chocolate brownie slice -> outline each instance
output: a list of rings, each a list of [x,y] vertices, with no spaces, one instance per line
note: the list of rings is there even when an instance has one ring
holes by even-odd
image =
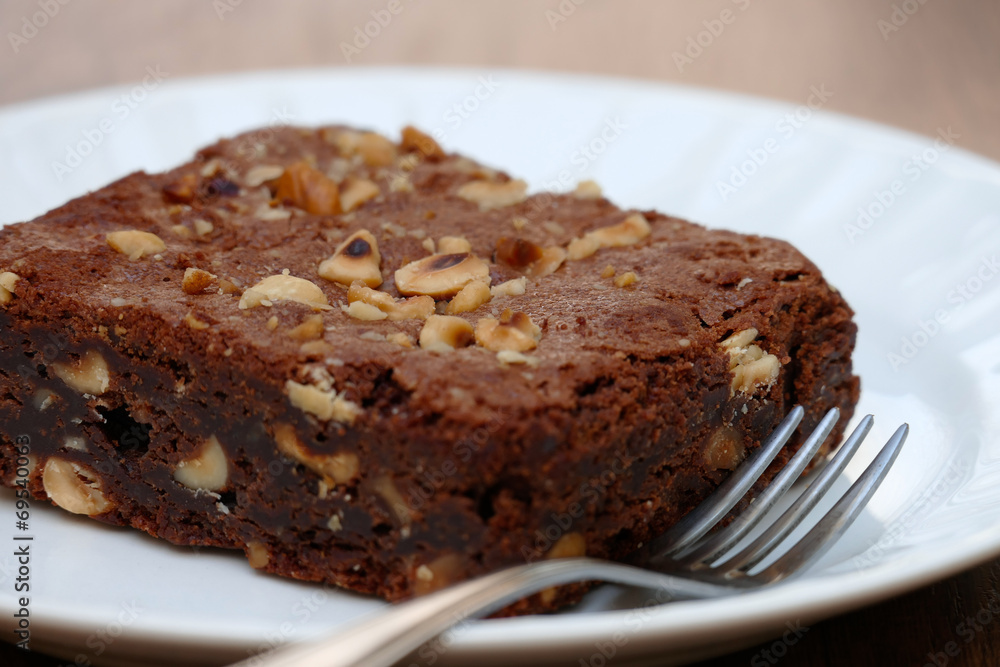
[[[832,441],[839,439],[859,394],[850,359],[856,333],[850,308],[810,261],[784,241],[707,229],[654,211],[620,210],[586,182],[573,193],[527,195],[524,182],[442,150],[430,137],[407,127],[400,142],[342,127],[282,128],[247,134],[206,148],[191,162],[163,174],[136,173],[36,219],[0,231],[0,474],[8,486],[17,482],[17,436],[30,436],[29,489],[34,496],[107,523],[131,526],[178,544],[240,548],[255,568],[398,600],[510,564],[571,554],[620,559],[673,524],[721,482],[796,403],[806,407],[805,433],[834,405],[843,411]],[[537,596],[519,609],[552,608],[575,594],[568,589]]]

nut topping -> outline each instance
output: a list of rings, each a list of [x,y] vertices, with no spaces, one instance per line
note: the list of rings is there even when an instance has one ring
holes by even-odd
[[[93,516],[101,514],[113,507],[104,495],[100,478],[87,466],[55,457],[47,460],[43,468],[42,483],[45,492],[56,505],[72,513]]]
[[[193,295],[202,293],[212,288],[216,285],[217,276],[209,272],[197,268],[189,267],[185,271],[182,281],[182,288],[185,293]]]
[[[305,412],[313,415],[322,421],[334,420],[340,422],[351,424],[361,412],[360,406],[346,399],[343,392],[339,393],[332,389],[326,389],[311,385],[301,384],[288,379],[286,383],[286,392],[292,405]]]
[[[349,285],[356,281],[361,281],[369,287],[378,287],[383,282],[380,268],[381,258],[377,241],[368,230],[358,230],[338,246],[332,256],[320,264],[318,274],[325,279]]]
[[[406,152],[418,152],[423,156],[431,161],[435,161],[445,157],[445,153],[437,142],[428,135],[412,126],[407,126],[403,128],[401,138],[401,147]]]
[[[599,184],[592,180],[586,180],[578,183],[573,193],[574,196],[578,199],[600,199],[603,195],[602,190]]]
[[[381,193],[377,184],[367,179],[362,179],[348,178],[341,186],[340,198],[343,211],[347,213],[356,209],[366,202],[376,197]]]
[[[278,180],[274,198],[280,202],[287,201],[299,208],[316,215],[330,215],[342,213],[338,184],[304,161],[300,161],[288,166]]]
[[[152,233],[135,230],[126,230],[108,233],[106,237],[107,244],[118,252],[127,255],[130,260],[137,260],[145,256],[154,255],[165,250],[167,246],[159,237]]]
[[[391,166],[395,162],[397,155],[396,146],[388,138],[373,132],[365,132],[358,138],[357,151],[367,166],[375,168]]]
[[[527,183],[519,179],[500,183],[488,181],[472,181],[461,186],[457,192],[457,196],[468,201],[478,204],[482,211],[497,209],[521,203],[527,198]]]
[[[196,490],[218,491],[224,488],[228,481],[228,464],[226,456],[217,438],[213,435],[206,440],[195,457],[180,462],[174,472],[174,479],[185,487]]]
[[[568,259],[573,260],[583,259],[592,255],[601,248],[616,247],[634,244],[649,236],[651,232],[651,227],[643,215],[637,213],[630,215],[621,223],[597,229],[587,233],[581,238],[573,239],[568,246]]]
[[[754,327],[734,334],[718,344],[730,355],[729,366],[734,375],[731,384],[731,396],[738,392],[751,395],[758,388],[762,387],[765,391],[770,389],[776,381],[780,371],[781,363],[775,355],[766,353],[757,345],[752,343],[759,333]]]
[[[352,308],[355,303],[362,303],[374,308],[385,314],[390,321],[410,319],[425,319],[434,313],[435,305],[434,300],[428,296],[418,296],[405,299],[397,300],[387,293],[371,289],[359,281],[355,281],[351,286],[348,292],[348,300]],[[380,317],[372,319],[384,319]]]
[[[110,377],[108,367],[102,355],[94,350],[88,350],[76,363],[69,365],[57,362],[51,364],[52,372],[70,387],[80,393],[95,396],[102,395],[110,386]]]
[[[258,165],[251,168],[244,177],[244,182],[246,186],[253,188],[259,187],[265,183],[280,178],[284,172],[284,168],[279,165]]]
[[[463,237],[449,236],[443,236],[437,243],[436,247],[439,254],[471,253],[471,245],[469,241]]]
[[[477,344],[491,351],[496,352],[507,350],[522,352],[536,348],[541,335],[541,329],[531,321],[530,317],[522,312],[513,313],[508,309],[501,314],[500,320],[490,317],[481,319],[477,324],[475,330],[475,338]]]
[[[364,321],[376,321],[385,319],[389,316],[376,306],[360,301],[356,301],[350,303],[346,310],[347,314],[353,318]]]
[[[526,290],[526,285],[527,279],[524,277],[509,280],[496,286],[489,288],[493,297],[502,296],[519,296],[524,294]]]
[[[496,252],[497,261],[504,263],[533,277],[541,277],[551,274],[561,266],[567,255],[566,251],[560,247],[556,246],[544,248],[530,241],[519,238],[511,239],[503,237],[497,241]]]
[[[446,314],[453,315],[465,312],[469,312],[488,302],[492,297],[491,290],[487,281],[483,281],[477,280],[470,283],[463,288],[448,304],[446,310]]]
[[[420,333],[419,344],[421,348],[441,352],[446,352],[469,345],[473,342],[474,336],[473,329],[470,323],[463,319],[458,317],[443,315],[431,315],[427,320]]]
[[[638,282],[638,278],[635,272],[629,271],[614,279],[614,283],[617,287],[624,288]]]
[[[329,308],[326,296],[318,286],[307,280],[282,274],[267,277],[245,291],[239,302],[239,309],[245,309],[255,307],[259,305],[270,305],[271,301],[284,300],[297,302],[317,308]]]
[[[409,263],[395,272],[396,287],[402,295],[426,295],[439,299],[449,298],[455,295],[468,284],[476,280],[489,280],[489,268],[485,262],[467,252],[454,254],[437,254]]]
[[[288,336],[294,339],[302,341],[316,340],[322,337],[324,329],[323,317],[319,314],[315,314],[307,316],[303,319],[302,323],[287,332]]]

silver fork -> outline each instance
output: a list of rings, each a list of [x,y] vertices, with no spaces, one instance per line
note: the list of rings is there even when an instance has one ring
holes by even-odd
[[[832,409],[763,492],[724,528],[708,534],[746,494],[795,431],[805,411],[796,406],[771,435],[718,489],[672,528],[630,558],[631,565],[590,558],[567,558],[513,566],[389,608],[317,643],[296,644],[238,663],[232,667],[384,667],[396,662],[452,626],[488,614],[526,596],[554,586],[583,581],[602,581],[658,590],[658,598],[681,599],[717,597],[772,584],[797,574],[829,549],[858,517],[888,472],[909,432],[908,424],[900,426],[865,471],[808,533],[765,567],[758,567],[801,523],[838,478],[874,424],[872,415],[867,415],[786,511],[744,547],[740,544],[798,478],[836,425],[840,411]]]

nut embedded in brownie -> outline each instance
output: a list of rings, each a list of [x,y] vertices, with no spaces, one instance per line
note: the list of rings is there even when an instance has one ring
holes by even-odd
[[[251,133],[204,148],[193,161],[164,174],[134,174],[36,219],[0,230],[0,469],[5,484],[15,481],[14,434],[32,437],[30,491],[69,511],[145,531],[174,543],[239,548],[258,569],[398,600],[524,560],[580,555],[619,559],[671,525],[714,489],[795,403],[808,406],[802,429],[808,433],[831,406],[842,408],[838,439],[858,397],[858,381],[850,369],[855,332],[851,310],[810,261],[785,242],[706,228],[654,212],[618,209],[589,181],[572,193],[528,195],[525,183],[442,149],[426,135],[407,127],[400,142],[340,126],[275,130],[268,142]],[[577,597],[582,587],[567,587],[518,603],[516,612],[554,608]]]

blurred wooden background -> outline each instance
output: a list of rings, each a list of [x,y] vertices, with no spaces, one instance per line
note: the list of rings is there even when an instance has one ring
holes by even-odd
[[[0,49],[0,104],[141,79],[145,66],[158,64],[173,77],[268,68],[347,65],[340,43],[353,41],[355,31],[394,4],[400,11],[370,44],[351,58],[353,65],[416,64],[525,67],[637,77],[738,91],[803,103],[811,85],[824,85],[835,94],[826,108],[861,116],[929,135],[949,124],[961,135],[961,146],[1000,160],[1000,3],[995,0],[540,0],[287,0],[146,0],[139,2],[44,0],[4,0],[0,5],[0,26],[7,42]],[[675,57],[700,39],[705,47],[691,47],[692,62],[678,64]]]

